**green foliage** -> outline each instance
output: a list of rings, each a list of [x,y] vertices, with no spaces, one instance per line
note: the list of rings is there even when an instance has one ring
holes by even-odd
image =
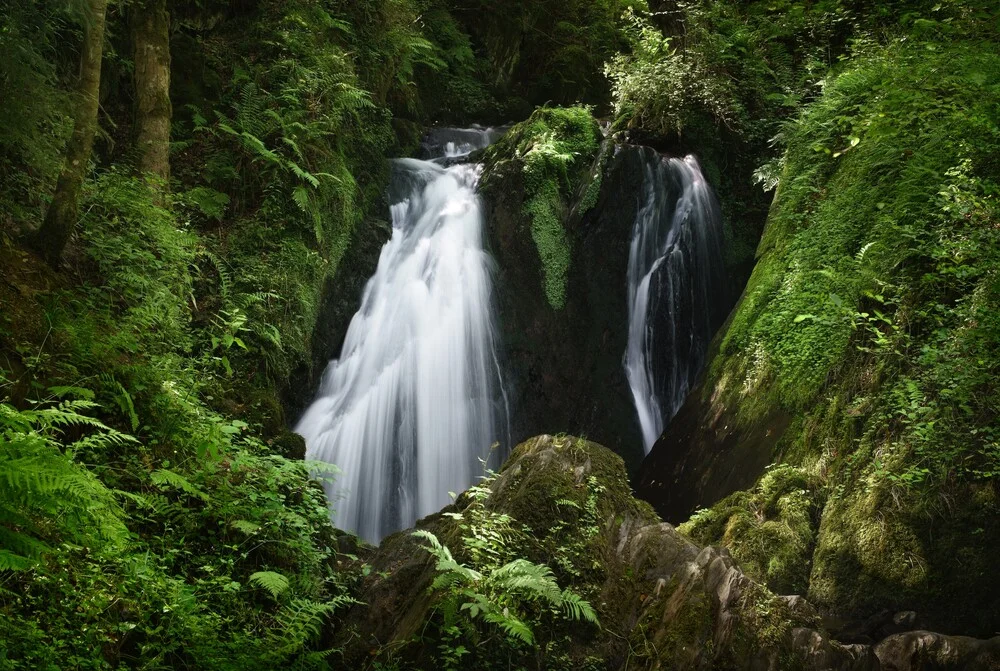
[[[289,588],[289,580],[284,576],[279,573],[271,571],[260,571],[252,574],[249,578],[250,582],[254,583],[268,591],[275,600]]]
[[[65,400],[41,406],[37,409],[20,411],[5,403],[0,405],[0,571],[10,570],[23,571],[33,567],[44,555],[53,552],[52,541],[89,545],[103,551],[120,550],[128,538],[121,512],[113,493],[85,468],[74,461],[74,453],[84,447],[89,451],[134,442],[131,437],[117,432],[82,412],[94,409],[97,405],[87,400]],[[63,450],[58,438],[77,428],[96,431],[70,444]]]
[[[520,98],[525,109],[550,102],[561,106],[581,102],[603,106],[608,101],[608,83],[601,75],[602,64],[624,45],[622,13],[631,6],[645,7],[645,3],[626,0],[476,0],[470,2],[443,1],[436,4],[444,5],[459,24],[469,33],[474,52],[480,59],[480,78],[491,85],[501,102],[507,99],[512,109]]]
[[[14,668],[43,668],[72,659],[78,668],[109,668],[127,660],[140,660],[143,666],[195,666],[208,669],[281,668],[293,663],[305,668],[324,668],[324,656],[315,646],[321,627],[334,609],[352,603],[347,591],[348,576],[328,570],[330,535],[326,500],[304,464],[273,456],[253,437],[240,435],[246,423],[216,434],[228,439],[200,457],[158,461],[152,450],[78,412],[98,407],[91,401],[64,401],[50,407],[19,412],[6,405],[0,406],[4,423],[0,487],[4,495],[0,527],[5,567],[21,570],[13,592],[0,595],[0,634],[9,642],[3,659]],[[72,462],[69,455],[114,451],[124,443],[131,449],[112,469],[98,468],[101,478],[118,489],[121,504],[95,476]],[[60,444],[64,433],[75,426],[97,430],[68,445]],[[258,585],[271,600],[261,603],[250,586]]]
[[[0,52],[5,56],[0,62],[0,98],[6,102],[0,110],[0,206],[16,214],[17,218],[30,217],[51,191],[62,165],[63,145],[71,133],[70,97],[60,83],[60,61],[53,59],[53,52],[62,39],[70,39],[81,18],[73,3],[51,2],[29,2],[25,0],[4,0],[0,5]]]
[[[372,76],[408,77],[383,60],[370,72],[367,51],[355,49],[360,35],[407,30],[422,40],[411,18],[386,10],[369,12],[363,3],[269,2],[262,3],[245,18],[194,23],[181,36],[189,48],[174,73],[175,102],[173,174],[184,185],[177,200],[199,235],[195,320],[216,327],[204,344],[212,353],[206,357],[230,379],[226,385],[244,401],[290,376],[292,371],[314,365],[310,350],[324,285],[336,274],[359,223],[380,201],[387,176],[386,154],[393,140],[387,91],[374,90]],[[199,72],[213,72],[215,89],[207,96]]]
[[[552,308],[557,311],[564,308],[571,255],[571,243],[564,222],[582,174],[590,168],[600,146],[602,134],[588,107],[539,108],[524,122],[515,126],[498,142],[487,150],[487,162],[496,165],[504,161],[514,161],[524,176],[524,213],[531,218],[531,231],[539,256],[543,273],[543,289]]]
[[[782,121],[816,95],[816,88],[836,61],[850,53],[851,44],[876,43],[919,23],[926,34],[976,10],[959,2],[939,3],[919,0],[879,5],[824,0],[805,4],[788,0],[780,2],[709,3],[678,2],[672,11],[659,13],[629,12],[626,33],[632,49],[611,59],[605,70],[614,84],[617,125],[639,128],[662,135],[687,133],[707,121],[737,132],[742,140],[755,144],[772,139]]]
[[[276,456],[268,446],[285,427],[277,392],[297,366],[312,365],[311,338],[324,285],[342,261],[355,227],[381,198],[392,135],[387,99],[369,90],[350,44],[354,34],[382,29],[381,17],[361,16],[358,24],[343,21],[338,3],[264,2],[237,14],[212,2],[179,7],[172,14],[174,25],[172,193],[166,196],[133,175],[122,147],[131,131],[126,34],[122,13],[111,13],[96,172],[86,185],[79,232],[62,274],[40,269],[32,257],[9,252],[11,236],[38,223],[61,158],[72,50],[53,52],[51,45],[76,38],[73,14],[62,7],[14,2],[4,14],[0,43],[13,58],[0,64],[0,91],[23,85],[25,95],[9,96],[10,123],[0,130],[0,245],[6,279],[0,349],[6,369],[0,383],[12,400],[0,406],[0,536],[4,571],[0,607],[0,668],[171,668],[230,669],[326,668],[329,663],[319,640],[333,611],[349,604],[353,574],[337,562],[327,502],[308,465]],[[400,17],[397,27],[412,32],[407,67],[380,68],[403,90],[418,68],[438,66],[411,20]],[[32,408],[24,400],[54,385],[55,396],[76,395],[85,401],[54,401]]]
[[[705,56],[711,52],[707,49],[678,49],[672,45],[673,39],[664,35],[646,18],[629,13],[632,48],[629,53],[618,55],[606,65],[606,74],[614,83],[615,111],[618,118],[625,118],[629,123],[663,135],[674,133],[679,134],[689,125],[691,116],[706,113],[718,122],[730,126],[736,124],[740,115],[732,82],[713,71],[713,65]]]
[[[811,2],[753,0],[748,2],[650,2],[651,13],[637,11],[629,15],[625,32],[631,47],[610,60],[605,68],[615,91],[613,130],[629,130],[631,139],[666,147],[675,152],[695,152],[720,196],[726,236],[726,260],[732,274],[743,280],[755,264],[755,251],[768,211],[770,196],[750,186],[762,183],[768,192],[778,185],[784,147],[789,147],[784,126],[822,93],[823,82],[857,51],[913,33],[916,40],[948,39],[962,35],[969,25],[989,26],[989,3],[944,2],[917,0],[889,3],[865,3],[830,0]]]
[[[154,203],[153,193],[142,179],[113,170],[99,175],[96,181],[88,185],[82,206],[85,213],[80,222],[80,233],[88,259],[94,266],[96,283],[89,290],[80,294],[81,306],[89,313],[87,320],[105,329],[105,345],[109,351],[141,351],[153,355],[187,350],[191,343],[188,327],[191,316],[190,297],[193,291],[191,268],[196,253],[197,237],[186,227],[180,226],[170,211]]]
[[[904,330],[889,316],[894,308],[909,322],[909,307],[951,284],[961,294],[974,288],[972,279],[987,273],[988,258],[981,258],[990,229],[974,226],[973,209],[981,220],[990,218],[987,201],[967,190],[983,188],[968,177],[959,189],[944,180],[956,163],[971,171],[968,154],[975,141],[996,142],[986,107],[967,114],[956,109],[974,109],[990,98],[988,84],[976,85],[976,77],[996,70],[996,64],[958,46],[939,59],[899,46],[876,54],[828,84],[826,94],[801,121],[787,130],[789,147],[782,190],[760,249],[766,251],[722,347],[762,353],[747,371],[745,386],[755,388],[771,374],[778,382],[768,390],[792,408],[811,400],[850,345],[893,353]],[[964,283],[952,282],[953,269],[934,277],[920,275],[924,288],[910,282],[907,268],[925,268],[924,254],[946,255],[955,263],[956,252],[930,250],[943,242],[961,247]],[[967,236],[941,237],[942,226],[957,220],[937,192],[961,194],[971,215],[963,219]],[[936,83],[931,91],[917,83],[933,69]],[[884,96],[872,99],[871,90],[885,90]],[[909,86],[900,82],[905,72]],[[970,78],[963,72],[981,73]]]

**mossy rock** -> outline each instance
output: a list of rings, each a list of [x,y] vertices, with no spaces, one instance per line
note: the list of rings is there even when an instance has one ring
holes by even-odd
[[[587,111],[542,109],[484,153],[483,195],[489,245],[498,267],[497,290],[514,442],[547,431],[585,435],[611,448],[625,459],[628,470],[634,472],[645,453],[634,404],[621,361],[627,345],[628,304],[625,289],[612,291],[609,287],[625,287],[631,231],[640,202],[643,168],[640,148],[619,145],[609,139],[599,144],[600,128]],[[546,181],[549,196],[557,192],[560,205],[546,211],[555,212],[569,252],[562,299],[554,304],[545,286],[552,286],[536,241],[532,199],[539,194],[530,179],[539,166],[552,177]],[[538,166],[530,167],[525,157],[552,145],[545,134],[559,132],[559,158],[536,159]]]
[[[1000,604],[1000,579],[995,570],[995,552],[1000,540],[1000,507],[994,487],[967,487],[962,503],[936,519],[921,511],[924,503],[893,491],[893,487],[869,475],[864,484],[832,496],[823,510],[807,595],[813,603],[848,616],[860,617],[884,608],[916,611],[924,621],[949,633],[992,634]]]
[[[279,454],[289,459],[300,460],[305,459],[306,451],[306,444],[304,438],[298,434],[288,430],[284,430],[272,439],[271,444],[272,449]]]
[[[677,529],[701,544],[719,544],[728,548],[745,572],[780,594],[804,594],[809,588],[809,574],[825,492],[821,480],[801,469],[789,466],[778,466],[768,471],[753,490],[736,492],[710,508],[699,511]]]
[[[556,658],[567,668],[583,668],[598,659],[606,669],[871,669],[871,649],[848,649],[826,639],[784,601],[742,573],[725,550],[701,548],[658,519],[650,507],[632,497],[621,458],[597,444],[576,437],[543,435],[520,444],[489,485],[486,509],[508,515],[525,530],[517,555],[536,562],[553,564],[562,589],[569,587],[592,602],[602,628],[551,625],[551,630],[535,631],[541,647],[532,655],[518,658],[530,669],[552,668]],[[438,668],[433,620],[435,599],[427,590],[436,573],[429,556],[407,531],[388,537],[370,560],[372,566],[359,594],[360,604],[342,616],[340,638],[347,664],[373,659],[407,658],[410,668]],[[475,503],[464,493],[446,510],[418,522],[418,528],[430,530],[460,558],[461,539],[455,517]],[[504,668],[509,659],[490,658],[485,647],[472,650],[464,668]],[[576,539],[582,541],[567,553],[576,570],[564,570],[554,559]]]
[[[565,226],[565,220],[580,182],[596,156],[602,140],[601,129],[588,108],[580,107],[564,108],[539,108],[525,121],[516,125],[499,141],[485,152],[486,174],[483,184],[489,189],[490,173],[502,162],[513,160],[523,174],[524,201],[523,208],[531,223],[531,233],[543,271],[543,290],[552,308],[557,311],[565,307],[569,269],[572,257],[572,242]]]

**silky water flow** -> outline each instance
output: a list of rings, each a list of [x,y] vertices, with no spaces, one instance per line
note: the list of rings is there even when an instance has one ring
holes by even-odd
[[[307,441],[307,459],[335,465],[340,472],[322,479],[333,510],[333,524],[373,543],[450,503],[449,492],[461,492],[474,483],[486,463],[496,468],[507,448],[508,414],[497,350],[498,340],[493,292],[493,262],[483,246],[484,216],[476,191],[481,168],[461,158],[493,141],[498,131],[476,128],[439,130],[429,135],[423,147],[430,160],[402,159],[394,161],[389,192],[393,227],[391,239],[383,246],[376,272],[365,288],[360,309],[353,317],[339,358],[328,364],[317,397],[295,428]]]
[[[624,365],[636,408],[647,454],[662,433],[667,423],[679,410],[704,364],[710,342],[718,325],[718,306],[725,301],[725,273],[722,246],[722,227],[719,206],[694,157],[666,158],[647,148],[634,148],[640,152],[644,171],[640,205],[633,227],[627,273],[629,329]]]

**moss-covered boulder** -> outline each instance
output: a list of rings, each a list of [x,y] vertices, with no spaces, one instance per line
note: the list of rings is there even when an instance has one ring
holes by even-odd
[[[518,446],[500,472],[488,482],[485,498],[469,493],[459,496],[454,505],[418,523],[418,528],[432,531],[454,554],[455,560],[485,571],[476,559],[489,548],[550,566],[561,588],[570,588],[592,603],[601,626],[561,624],[543,613],[535,626],[535,646],[513,652],[496,644],[496,636],[482,639],[474,647],[441,631],[438,595],[429,589],[438,572],[422,541],[405,532],[387,538],[370,559],[370,567],[357,595],[361,603],[343,615],[338,630],[348,668],[406,659],[401,668],[438,668],[447,650],[463,646],[462,669],[507,668],[508,662],[529,668],[685,669],[878,669],[871,648],[840,646],[812,628],[813,619],[744,574],[727,551],[700,547],[657,518],[649,505],[632,498],[622,460],[607,449],[579,438],[540,436]],[[463,527],[472,517],[474,505],[504,518],[505,538],[496,539],[482,526]],[[476,543],[463,542],[472,534]]]
[[[631,469],[636,467],[643,454],[639,428],[621,361],[627,338],[626,276],[629,235],[637,206],[637,190],[642,178],[641,165],[609,142],[602,142],[600,127],[587,109],[541,109],[487,151],[482,186],[490,250],[497,261],[499,309],[514,440],[519,441],[548,429],[590,436],[622,455]]]
[[[518,192],[521,197],[521,213],[526,219],[541,271],[541,287],[550,306],[557,311],[566,306],[568,276],[572,253],[572,240],[567,229],[569,212],[574,203],[580,183],[586,180],[599,188],[599,166],[593,178],[587,174],[602,142],[601,129],[589,110],[581,107],[569,108],[539,108],[528,119],[515,126],[484,154],[487,169],[483,182],[485,192],[506,188],[499,175],[513,173],[520,176]],[[596,192],[582,194],[591,201],[583,205],[592,207],[596,201]]]
[[[768,471],[753,490],[736,492],[710,508],[698,511],[689,521],[678,527],[679,531],[701,544],[720,544],[728,548],[747,574],[762,582],[778,594],[804,594],[809,588],[810,569],[825,493],[820,480],[801,469],[789,466],[779,466]]]
[[[876,654],[884,671],[915,671],[919,669],[951,669],[967,671],[990,671],[1000,667],[1000,636],[987,640],[981,640],[957,636],[947,636],[925,631],[915,631],[889,637],[875,647]]]

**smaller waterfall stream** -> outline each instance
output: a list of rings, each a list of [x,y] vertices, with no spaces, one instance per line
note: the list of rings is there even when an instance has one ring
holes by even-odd
[[[633,227],[628,268],[629,335],[625,361],[626,373],[640,421],[645,449],[648,453],[693,386],[704,362],[709,344],[718,324],[716,302],[722,300],[725,278],[722,251],[722,227],[718,204],[694,157],[666,159],[647,147],[641,150],[644,168],[643,200]]]
[[[351,322],[340,358],[328,365],[317,397],[295,428],[307,442],[307,459],[335,464],[342,472],[324,485],[334,508],[333,524],[374,542],[449,504],[449,491],[460,492],[472,485],[495,441],[506,447],[508,420],[496,350],[497,338],[493,305],[492,261],[483,247],[483,215],[476,191],[480,166],[449,163],[494,140],[495,130],[440,130],[430,136],[423,151],[437,160],[400,159],[394,162],[390,190],[393,233],[381,252],[377,270],[365,289],[361,307]]]

